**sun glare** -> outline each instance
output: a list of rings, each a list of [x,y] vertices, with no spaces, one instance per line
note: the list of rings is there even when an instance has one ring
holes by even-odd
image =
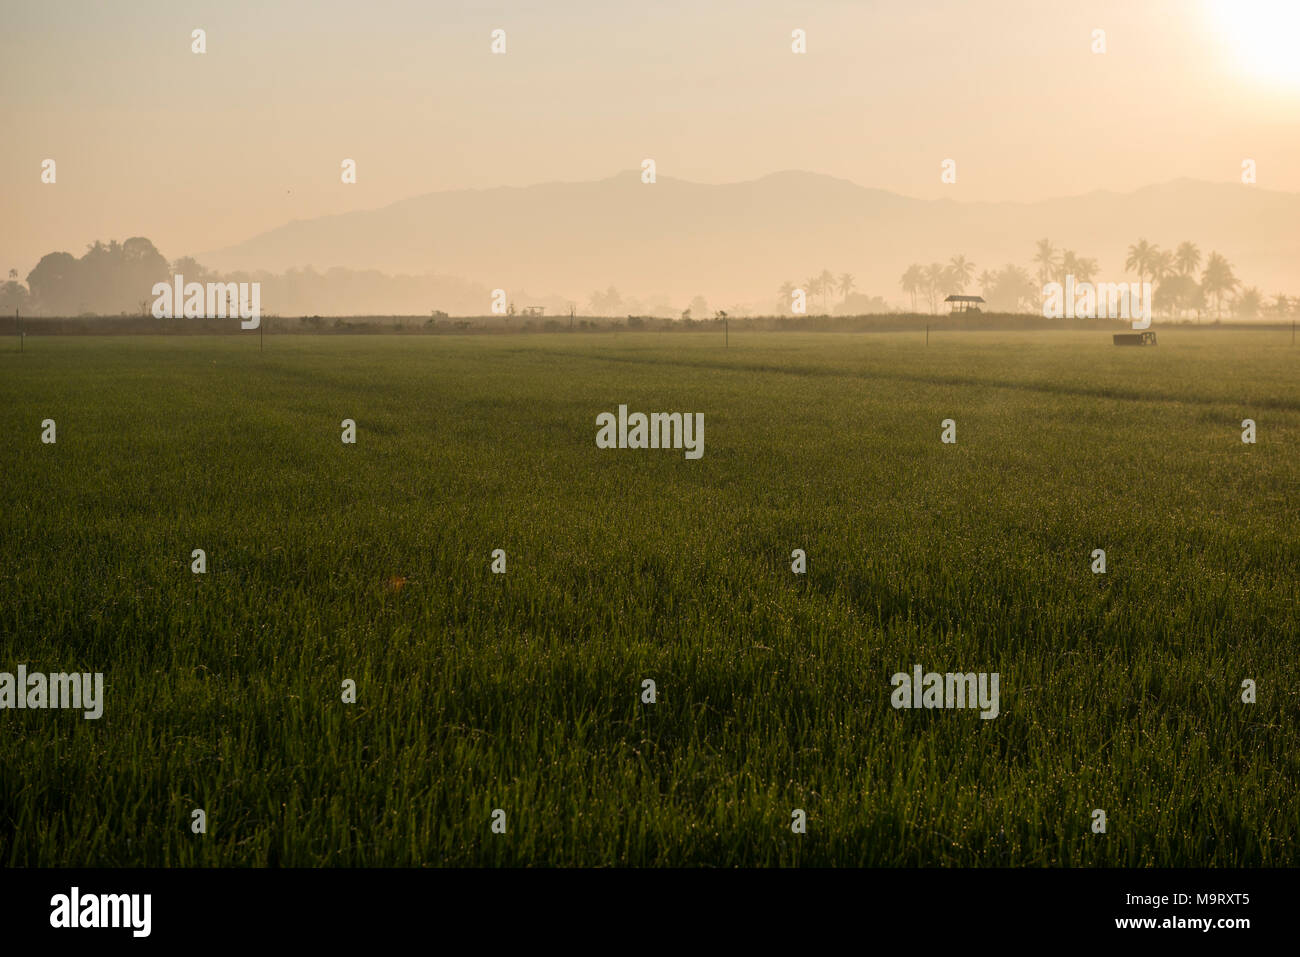
[[[1210,12],[1211,26],[1233,56],[1237,67],[1264,81],[1300,91],[1300,0],[1207,0]]]

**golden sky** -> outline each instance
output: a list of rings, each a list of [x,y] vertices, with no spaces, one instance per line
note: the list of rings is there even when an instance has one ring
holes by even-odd
[[[799,2],[687,0],[482,3],[453,0],[324,1],[41,0],[8,4],[0,48],[0,103],[7,143],[0,155],[0,267],[26,272],[49,250],[81,253],[90,240],[146,235],[170,258],[232,244],[289,221],[378,206],[435,190],[600,179],[655,158],[660,175],[704,182],[730,182],[800,168],[920,198],[1029,201],[1102,189],[1124,191],[1181,177],[1235,183],[1244,157],[1256,160],[1261,188],[1300,192],[1300,15],[1300,0],[924,0]],[[342,159],[357,160],[357,184],[340,183]],[[806,30],[808,54],[791,54],[791,30]],[[958,183],[940,183],[940,162],[956,159]],[[491,54],[491,30],[506,30],[507,54]],[[41,162],[57,161],[57,184],[40,183]],[[194,28],[207,30],[207,53],[190,52]],[[1092,53],[1094,29],[1105,29],[1106,53]]]

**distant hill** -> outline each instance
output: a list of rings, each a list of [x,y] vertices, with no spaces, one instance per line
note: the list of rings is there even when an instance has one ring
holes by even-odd
[[[1032,203],[931,201],[914,199],[818,174],[788,170],[746,182],[710,186],[661,176],[654,185],[643,184],[637,171],[594,182],[438,192],[397,202],[384,208],[290,223],[228,248],[195,254],[201,263],[222,270],[282,270],[306,265],[418,273],[432,270],[486,286],[559,294],[584,303],[591,292],[614,284],[622,293],[649,300],[658,294],[680,304],[701,293],[716,308],[746,302],[768,305],[785,279],[797,283],[826,269],[854,274],[859,290],[902,302],[898,278],[909,263],[939,261],[964,253],[981,270],[1012,262],[1029,268],[1035,240],[1044,237],[1100,262],[1100,280],[1121,280],[1126,247],[1141,237],[1166,248],[1186,239],[1225,254],[1242,280],[1267,294],[1300,292],[1300,195],[1241,185],[1179,180],[1126,193],[1098,192]]]

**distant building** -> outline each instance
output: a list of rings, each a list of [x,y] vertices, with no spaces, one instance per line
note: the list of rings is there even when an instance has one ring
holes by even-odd
[[[545,311],[545,306],[528,306],[523,308],[522,315],[539,317],[544,315]]]
[[[950,314],[970,312],[982,312],[978,305],[986,303],[981,296],[949,295],[944,301],[950,304]]]

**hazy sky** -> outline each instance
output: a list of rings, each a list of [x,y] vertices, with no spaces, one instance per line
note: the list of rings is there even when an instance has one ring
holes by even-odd
[[[377,206],[434,190],[604,178],[654,157],[661,175],[725,183],[798,167],[917,197],[1025,201],[1102,189],[1122,191],[1179,177],[1237,182],[1243,157],[1254,158],[1262,187],[1300,192],[1300,0],[823,0],[819,2],[705,0],[474,2],[466,0],[315,0],[311,2],[140,0],[7,2],[0,42],[0,107],[7,145],[0,153],[0,267],[26,274],[43,253],[60,248],[79,255],[90,240],[146,235],[170,258],[233,243],[288,221]],[[958,183],[940,184],[940,161],[957,161]],[[490,32],[506,29],[508,53],[492,56]],[[358,163],[357,185],[339,182],[344,157]],[[44,158],[57,160],[57,185],[39,182]],[[794,28],[807,30],[807,55],[790,53]],[[191,53],[191,30],[207,30],[207,54]],[[1107,53],[1091,53],[1093,29],[1105,29]]]

